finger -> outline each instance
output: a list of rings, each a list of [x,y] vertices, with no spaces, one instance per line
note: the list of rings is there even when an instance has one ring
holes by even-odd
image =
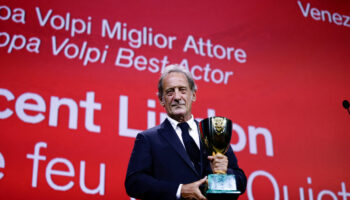
[[[210,161],[214,160],[214,156],[208,156],[209,157],[207,157],[209,161],[210,159]]]
[[[214,160],[211,160],[211,162],[213,166],[224,165],[226,162],[227,164],[227,162],[216,159],[212,159]]]
[[[197,196],[199,200],[206,200],[206,198],[207,197],[203,196],[200,192]]]
[[[213,163],[224,164],[228,163],[228,160],[224,159],[214,159]]]
[[[196,199],[202,200],[206,200],[206,197],[198,190],[199,191],[195,193]]]
[[[214,169],[216,171],[221,170],[225,170],[227,168],[224,166],[215,166]]]
[[[223,164],[219,163],[215,163],[213,164],[214,168],[219,168],[223,167]]]
[[[215,157],[217,158],[221,158],[219,159],[226,157],[226,156],[220,153],[217,153]]]
[[[227,168],[227,163],[215,163],[217,164],[213,165],[215,169],[223,169]]]
[[[201,179],[198,181],[197,181],[199,185],[203,184],[207,179],[207,176],[205,176],[205,177]]]
[[[219,157],[221,158],[215,157],[213,160],[214,163],[227,163],[228,161],[229,160],[225,157]]]

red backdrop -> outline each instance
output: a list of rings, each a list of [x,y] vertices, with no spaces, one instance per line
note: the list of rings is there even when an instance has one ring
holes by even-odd
[[[346,199],[350,197],[349,150],[350,115],[342,106],[342,101],[349,98],[350,3],[343,1],[214,1],[160,1],[134,2],[101,0],[97,1],[9,1],[0,3],[0,53],[1,57],[0,78],[0,199],[129,199],[123,185],[129,158],[137,132],[160,123],[164,116],[164,111],[157,100],[156,93],[157,81],[163,66],[172,63],[182,63],[193,73],[199,87],[193,109],[194,116],[198,119],[213,115],[226,116],[234,122],[232,146],[248,178],[247,193],[240,199]]]

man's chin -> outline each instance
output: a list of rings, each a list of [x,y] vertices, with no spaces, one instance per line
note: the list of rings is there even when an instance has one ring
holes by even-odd
[[[177,120],[177,121],[182,120],[184,120],[186,116],[186,111],[180,110],[182,111],[178,110],[177,111],[173,111],[171,114],[171,117]]]
[[[174,112],[173,115],[178,117],[182,117],[183,116],[184,118],[185,114],[186,113],[180,112]]]
[[[176,108],[178,109],[173,109],[172,112],[174,115],[185,115],[186,114],[186,110],[182,108]]]

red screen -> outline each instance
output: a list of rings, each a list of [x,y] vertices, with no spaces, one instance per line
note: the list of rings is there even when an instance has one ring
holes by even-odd
[[[350,195],[349,150],[350,114],[342,105],[343,100],[349,100],[350,2],[305,0],[297,1],[122,1],[9,1],[0,3],[0,50],[1,60],[0,75],[0,199],[129,199],[123,186],[128,162],[137,133],[161,123],[166,113],[157,98],[157,82],[163,68],[167,65],[176,63],[187,67],[198,84],[197,99],[192,108],[193,115],[198,120],[211,116],[225,116],[233,121],[231,145],[238,159],[239,166],[245,171],[248,180],[247,191],[240,199],[347,199]]]

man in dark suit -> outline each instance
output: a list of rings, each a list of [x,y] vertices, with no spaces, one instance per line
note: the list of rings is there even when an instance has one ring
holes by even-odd
[[[191,112],[192,104],[196,99],[196,95],[197,87],[189,71],[182,67],[176,65],[172,65],[165,68],[160,78],[158,85],[158,96],[161,104],[165,109],[167,113],[167,118],[160,125],[142,132],[137,135],[129,163],[125,183],[125,187],[128,195],[138,199],[163,200],[190,199],[207,199],[202,194],[200,189],[206,181],[206,174],[220,171],[235,175],[238,190],[244,192],[246,185],[246,177],[243,171],[238,167],[237,160],[231,148],[231,146],[225,155],[219,154],[215,156],[208,156],[201,142],[197,122],[195,121]]]

